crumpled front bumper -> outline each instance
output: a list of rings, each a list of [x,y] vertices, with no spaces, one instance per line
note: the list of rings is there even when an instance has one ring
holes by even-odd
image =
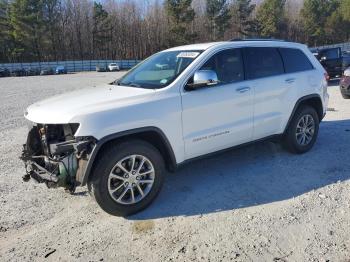
[[[38,136],[38,127],[34,127],[29,131],[26,144],[24,144],[20,159],[24,162],[26,173],[23,177],[23,181],[27,181],[31,178],[40,183],[45,183],[49,187],[64,187],[71,191],[81,184],[79,178],[84,176],[91,151],[94,147],[95,139],[88,137],[81,138],[81,137],[62,142],[47,144]]]

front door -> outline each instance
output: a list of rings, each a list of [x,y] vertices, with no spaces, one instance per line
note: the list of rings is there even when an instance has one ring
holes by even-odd
[[[214,70],[218,76],[219,84],[190,91],[182,91],[182,107],[183,134],[185,145],[185,151],[186,159],[188,159],[251,141],[253,130],[253,91],[249,81],[244,81],[244,69],[241,49],[229,49],[218,52],[214,55],[202,66],[200,70]]]

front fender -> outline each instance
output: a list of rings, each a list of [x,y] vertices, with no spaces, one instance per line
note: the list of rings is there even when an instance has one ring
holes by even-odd
[[[148,126],[149,127],[144,127],[130,130],[116,133],[107,136],[97,141],[94,147],[91,152],[88,160],[84,162],[79,163],[81,166],[80,172],[77,173],[76,179],[81,186],[85,186],[91,174],[94,163],[103,146],[109,142],[118,138],[126,136],[135,135],[150,131],[155,132],[161,137],[166,148],[169,154],[169,160],[171,165],[174,170],[177,166],[177,163],[175,155],[169,141],[165,135],[160,129],[156,127]]]

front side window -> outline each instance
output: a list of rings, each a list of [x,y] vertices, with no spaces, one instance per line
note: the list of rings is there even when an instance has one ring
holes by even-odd
[[[282,61],[281,56],[276,48],[264,47],[248,47],[250,48],[245,48],[246,66],[247,71],[246,72],[248,79],[253,79],[272,76],[279,75],[283,74],[284,72],[283,62]]]
[[[220,84],[225,84],[244,80],[244,70],[242,58],[241,51],[240,49],[230,49],[221,51],[214,55],[202,66],[200,70],[212,70],[216,72]]]
[[[291,73],[304,71],[313,69],[313,66],[309,60],[306,56],[302,51],[298,49],[284,48],[279,48],[280,52],[282,56],[285,68],[286,73]]]
[[[126,74],[126,75],[116,82],[116,84],[125,86],[129,86],[153,89],[156,89],[164,87],[168,85],[172,82],[200,55],[201,51],[164,51],[166,52],[161,52],[154,55],[144,61],[137,66]]]

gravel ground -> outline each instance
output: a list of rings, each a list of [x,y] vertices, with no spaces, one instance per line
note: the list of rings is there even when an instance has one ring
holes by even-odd
[[[350,151],[350,100],[342,100],[336,83],[329,88],[330,98],[329,111],[321,125],[318,140],[313,150],[305,155],[293,155],[286,152],[277,144],[270,142],[260,143],[188,164],[173,174],[168,175],[162,191],[155,202],[147,210],[126,219],[107,215],[90,198],[85,188],[79,188],[75,195],[69,195],[62,189],[47,189],[44,184],[23,183],[21,177],[24,173],[23,165],[18,159],[27,131],[22,115],[24,108],[36,101],[52,95],[83,87],[112,81],[121,73],[96,73],[92,72],[57,76],[42,76],[19,78],[0,78],[0,205],[0,261],[34,261],[49,260],[76,261],[281,261],[350,261],[350,163],[348,159]]]

